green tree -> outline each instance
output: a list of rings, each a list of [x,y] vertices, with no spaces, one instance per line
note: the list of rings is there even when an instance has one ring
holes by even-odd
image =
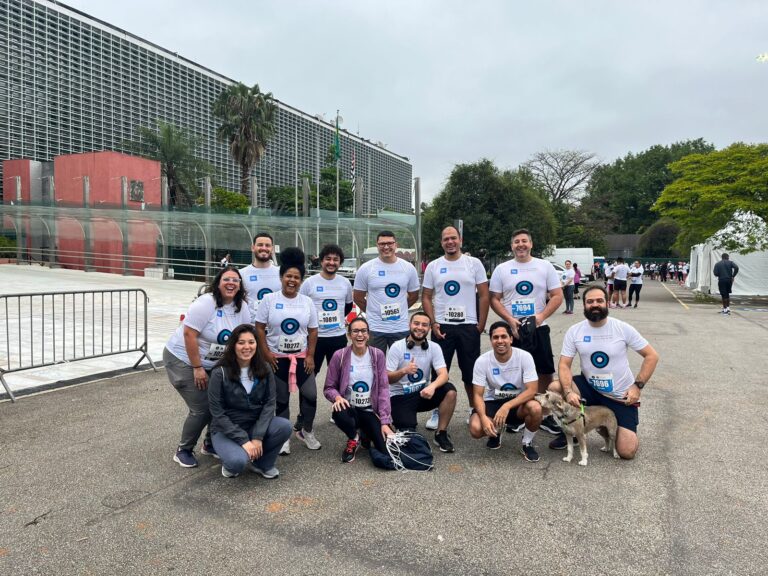
[[[267,197],[273,210],[281,214],[290,215],[295,214],[295,207],[296,195],[294,186],[270,187],[267,191]],[[326,166],[321,168],[320,191],[320,209],[336,211],[336,170],[334,166]],[[341,213],[352,211],[353,198],[351,181],[342,179],[339,183],[339,200]],[[310,182],[310,213],[317,208],[317,187],[310,175],[306,174]],[[298,198],[299,214],[303,214],[303,192],[299,185]]]
[[[440,234],[443,227],[460,218],[464,221],[464,248],[477,256],[504,257],[509,253],[511,232],[517,228],[525,227],[532,231],[535,248],[539,251],[553,242],[555,233],[555,220],[547,203],[531,185],[529,173],[517,171],[501,171],[489,160],[485,159],[473,164],[463,164],[455,166],[445,186],[426,209],[423,218],[423,237],[424,247],[430,255],[441,254]]]
[[[668,165],[690,154],[705,154],[714,150],[713,146],[702,139],[696,139],[672,144],[668,146],[656,145],[638,154],[631,153],[609,165],[602,165],[596,169],[587,187],[586,194],[581,203],[582,220],[589,223],[603,234],[612,233],[632,234],[641,233],[658,219],[658,214],[654,213],[651,209],[665,187],[673,181],[675,177]]]
[[[691,245],[704,241],[731,221],[735,214],[754,214],[764,221],[768,219],[768,144],[749,145],[741,143],[735,143],[725,149],[707,154],[691,154],[671,164],[670,168],[675,177],[674,181],[667,185],[654,205],[654,210],[664,216],[674,219],[681,228],[675,246],[684,253]],[[745,235],[740,239],[726,233],[720,237],[722,242],[732,241],[743,244],[741,251],[747,252],[762,248],[767,239]]]
[[[218,139],[228,145],[232,157],[241,169],[241,193],[246,197],[249,192],[249,176],[253,168],[264,155],[268,141],[274,133],[274,119],[276,108],[271,93],[262,93],[257,83],[250,88],[240,83],[228,87],[219,94],[212,106],[212,115],[221,122],[216,132]]]
[[[250,202],[248,198],[241,193],[229,191],[222,188],[214,188],[212,191],[211,206],[215,209],[220,212],[243,214],[247,214],[250,207]]]
[[[661,258],[666,258],[671,256],[678,257],[680,253],[673,247],[680,230],[680,228],[675,221],[669,218],[662,218],[653,224],[644,232],[640,238],[638,246],[638,256],[644,257]]]
[[[173,124],[157,119],[155,129],[142,126],[138,127],[139,140],[124,142],[125,149],[143,157],[158,161],[161,165],[161,175],[167,179],[170,205],[181,208],[193,206],[200,192],[197,182],[202,177],[212,175],[215,170],[210,164],[196,156],[195,151],[200,146],[200,139]]]

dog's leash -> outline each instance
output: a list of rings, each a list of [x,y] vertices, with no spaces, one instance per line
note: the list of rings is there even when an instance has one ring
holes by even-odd
[[[561,423],[561,427],[570,425],[576,421],[580,418],[585,422],[585,401],[582,397],[580,404],[580,411],[578,416],[570,421]]]

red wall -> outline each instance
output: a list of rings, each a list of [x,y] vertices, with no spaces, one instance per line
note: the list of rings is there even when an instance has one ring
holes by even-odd
[[[3,196],[5,204],[10,204],[11,200],[15,202],[16,192],[14,177],[21,176],[22,202],[30,202],[30,160],[26,159],[15,159],[13,160],[7,160],[3,161]]]

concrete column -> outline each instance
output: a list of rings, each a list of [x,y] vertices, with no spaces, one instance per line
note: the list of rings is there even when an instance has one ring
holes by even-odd
[[[169,236],[168,231],[168,212],[170,208],[168,181],[167,177],[163,176],[161,179],[161,198],[162,214],[161,233],[162,237],[161,254],[161,261],[163,272],[163,278],[168,279],[168,256],[169,258],[167,240]]]
[[[210,243],[211,233],[210,213],[212,190],[210,177],[204,177],[204,194],[206,210],[205,219],[204,257],[205,263],[204,267],[205,273],[205,278],[206,284],[212,277],[212,252]]]
[[[83,200],[84,216],[82,223],[84,234],[84,271],[93,271],[92,227],[92,223],[90,192],[90,182],[88,176],[82,176],[83,192]]]
[[[122,240],[123,272],[124,277],[132,274],[129,258],[129,237],[128,214],[128,199],[129,195],[128,178],[123,175],[120,180],[121,184],[121,209],[122,209],[120,225]]]

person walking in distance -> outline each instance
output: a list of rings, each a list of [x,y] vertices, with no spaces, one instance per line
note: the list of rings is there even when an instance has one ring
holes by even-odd
[[[718,279],[718,288],[722,301],[722,314],[726,315],[730,315],[730,293],[731,295],[734,280],[739,271],[738,265],[729,259],[729,254],[725,253],[721,256],[721,261],[714,265],[713,273]]]
[[[629,273],[630,283],[629,287],[628,306],[632,306],[633,294],[635,297],[635,301],[634,308],[637,308],[640,298],[640,294],[643,284],[643,278],[645,271],[641,263],[636,260],[630,268]]]

